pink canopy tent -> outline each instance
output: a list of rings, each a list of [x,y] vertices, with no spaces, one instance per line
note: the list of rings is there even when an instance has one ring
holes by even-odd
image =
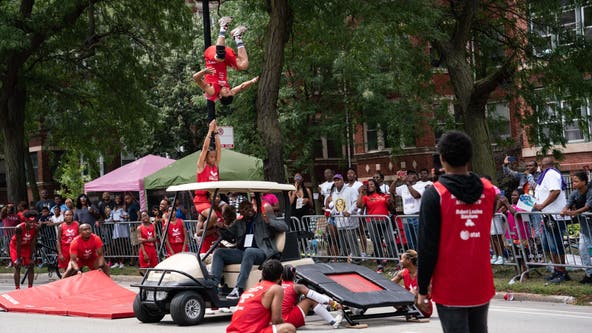
[[[140,207],[146,210],[146,197],[144,187],[144,178],[149,175],[167,166],[175,161],[175,160],[153,155],[147,155],[131,163],[127,164],[85,184],[84,188],[86,193],[91,192],[114,191],[114,192],[133,191],[138,191],[140,198]]]

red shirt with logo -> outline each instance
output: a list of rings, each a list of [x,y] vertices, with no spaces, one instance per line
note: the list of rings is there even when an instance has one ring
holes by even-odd
[[[144,239],[147,239],[155,237],[155,228],[153,224],[145,225],[143,224],[138,227],[140,230],[141,237]],[[146,247],[155,247],[156,245],[156,241],[151,241],[149,242],[145,242],[142,244]]]
[[[440,195],[441,225],[438,260],[432,278],[432,298],[436,303],[448,306],[476,306],[488,303],[495,293],[494,283],[489,254],[490,244],[490,230],[491,220],[494,212],[495,190],[493,185],[487,180],[481,179],[484,186],[480,199],[470,205],[459,200],[443,185],[439,182],[434,183],[435,188]]]
[[[237,70],[236,54],[232,48],[226,47],[226,54],[223,62],[218,61],[215,59],[216,53],[216,46],[212,45],[204,51],[204,55],[206,68],[212,68],[216,72],[213,74],[206,74],[203,80],[207,83],[212,84],[216,92],[214,96],[210,96],[206,94],[207,99],[215,101],[217,100],[220,87],[229,87],[227,80],[227,67],[231,67]]]
[[[262,298],[269,289],[277,283],[264,280],[246,291],[242,294],[236,309],[234,313],[230,324],[225,331],[228,333],[258,333],[271,324],[271,311],[265,308],[262,302]]]
[[[36,229],[34,226],[30,229],[27,228],[26,223],[23,223],[25,222],[19,224],[15,227],[15,231],[17,229],[21,229],[21,249],[28,247],[32,242],[33,238],[35,237]],[[12,247],[16,248],[17,234],[16,236],[16,232],[11,238],[9,246]]]
[[[72,242],[74,239],[79,233],[79,224],[77,221],[73,221],[69,226],[66,222],[60,224],[59,227],[61,230],[61,234],[60,243],[62,247],[69,247]]]
[[[206,163],[204,168],[201,173],[197,173],[196,178],[197,182],[202,182],[219,181],[219,176],[218,168],[216,165],[212,166]],[[194,198],[194,204],[203,203],[209,203],[207,195],[208,191],[200,190],[196,190]]]
[[[83,239],[81,235],[75,237],[70,245],[70,255],[76,255],[79,260],[84,261],[89,261],[93,260],[97,258],[97,250],[103,247],[103,243],[100,237],[92,233],[87,240]]]

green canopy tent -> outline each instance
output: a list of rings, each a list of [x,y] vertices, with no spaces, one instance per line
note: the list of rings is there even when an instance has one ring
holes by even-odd
[[[182,184],[196,181],[196,166],[200,151],[198,151],[176,161],[164,168],[144,178],[144,186],[145,190],[165,189],[169,186]],[[220,164],[220,180],[263,180],[263,164],[261,159],[248,155],[229,150],[223,149]]]

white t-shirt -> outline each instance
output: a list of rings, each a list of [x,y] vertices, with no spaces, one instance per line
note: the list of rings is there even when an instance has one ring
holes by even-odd
[[[555,201],[548,205],[544,208],[542,210],[543,213],[558,213],[565,207],[567,202],[566,198],[565,193],[562,189],[562,179],[561,174],[557,171],[551,168],[545,175],[540,185],[535,188],[535,194],[536,204],[542,204],[549,196],[551,191],[556,190],[560,190],[561,192]],[[555,218],[562,219],[558,214]]]
[[[335,221],[338,228],[343,229],[352,229],[358,227],[358,218],[352,219],[343,216],[346,211],[353,215],[357,214],[357,196],[358,192],[356,192],[351,188],[344,185],[340,191],[335,187],[331,195],[332,200],[328,205],[331,210],[331,214],[335,217]]]
[[[389,193],[389,186],[386,184],[384,183],[378,187],[381,189],[382,193],[387,194]]]
[[[424,181],[426,182],[419,180],[421,181],[417,181],[415,185],[412,186],[416,189],[416,191],[418,187],[419,188],[423,189],[420,191],[418,190],[419,193],[423,195],[423,193],[428,186],[433,186],[433,182],[428,180],[429,181]],[[417,188],[416,187],[417,185]]]
[[[420,208],[421,198],[417,199],[412,196],[408,189],[407,185],[402,185],[397,187],[396,188],[396,194],[402,198],[403,204],[403,210],[405,215],[410,215],[419,213]],[[412,188],[422,195],[425,190],[425,184],[420,184],[419,187],[417,183],[413,185],[412,184]]]
[[[56,216],[52,216],[50,217],[50,221],[55,224],[58,224],[63,222],[64,220],[64,216],[63,214],[59,214],[61,215],[57,217]]]
[[[330,194],[331,187],[333,186],[334,182],[332,181],[325,181],[325,182],[319,185],[320,194],[325,198]]]

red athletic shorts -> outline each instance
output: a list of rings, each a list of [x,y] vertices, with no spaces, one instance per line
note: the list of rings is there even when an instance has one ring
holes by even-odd
[[[211,208],[211,203],[207,202],[208,203],[203,202],[205,203],[194,203],[196,211],[197,211],[200,215],[203,210]]]
[[[290,312],[283,317],[284,321],[285,322],[293,324],[296,328],[300,327],[305,325],[305,320],[304,316],[303,311],[298,305],[294,306]]]
[[[80,270],[85,266],[89,268],[90,270],[94,270],[98,268],[97,265],[97,257],[91,257],[85,260],[80,258],[77,259],[77,263]]]
[[[272,326],[269,326],[261,330],[260,333],[275,333],[273,324]]]
[[[21,265],[26,266],[32,264],[31,257],[31,251],[30,247],[21,247],[21,256],[22,262],[21,260]],[[17,256],[16,248],[11,246],[10,247],[10,256],[13,263],[14,264],[16,264]]]
[[[152,246],[144,246],[144,248],[149,258],[150,259],[146,260],[145,261],[143,253],[140,249],[139,254],[139,267],[142,268],[151,268],[155,267],[158,263],[158,258],[156,250],[156,248]]]
[[[64,259],[64,260],[59,259],[59,256],[58,259],[58,267],[62,269],[66,269],[70,260],[70,255],[69,251],[70,247],[69,244],[61,247],[62,252]]]

